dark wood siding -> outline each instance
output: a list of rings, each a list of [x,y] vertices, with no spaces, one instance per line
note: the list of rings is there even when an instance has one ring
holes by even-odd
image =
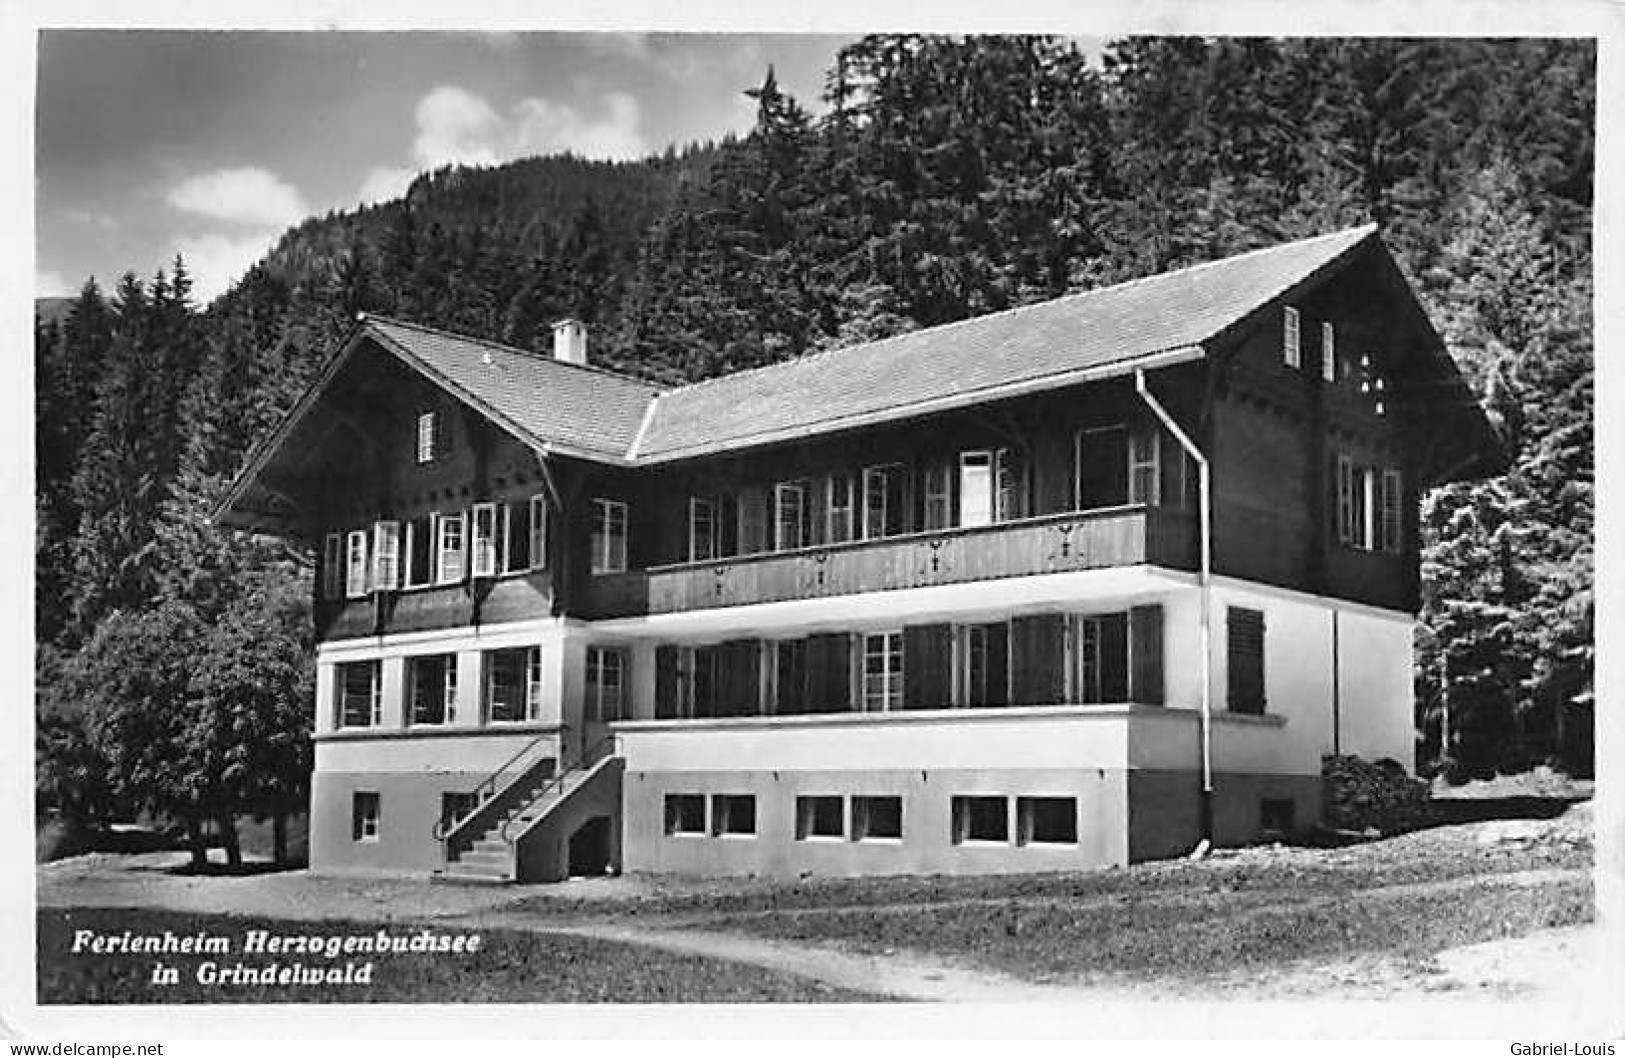
[[[721,670],[719,682],[721,692],[718,711],[719,715],[743,716],[759,714],[760,710],[760,668],[761,642],[755,639],[729,640],[721,645],[719,666]]]
[[[825,633],[808,637],[807,656],[808,690],[807,710],[818,712],[847,712],[852,706],[851,639],[847,633]]]

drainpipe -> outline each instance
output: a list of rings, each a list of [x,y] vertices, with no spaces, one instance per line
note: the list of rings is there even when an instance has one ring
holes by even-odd
[[[1199,474],[1200,584],[1201,593],[1200,648],[1203,663],[1200,702],[1200,742],[1202,787],[1200,805],[1200,830],[1202,839],[1211,843],[1213,832],[1212,729],[1211,689],[1213,670],[1211,648],[1211,481],[1209,460],[1148,389],[1144,368],[1135,371],[1135,387],[1138,394],[1165,428],[1171,433],[1197,465]]]

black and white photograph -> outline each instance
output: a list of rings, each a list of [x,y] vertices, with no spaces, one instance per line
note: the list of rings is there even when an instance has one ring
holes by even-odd
[[[24,220],[7,265],[32,261],[32,363],[14,357],[14,493],[16,699],[7,803],[34,840],[5,901],[13,950],[0,1023],[21,1039],[420,1034],[413,1008],[433,1006],[442,1032],[612,1035],[633,1004],[672,1034],[845,1035],[1004,1031],[1017,1035],[1605,1040],[1625,1032],[1620,969],[1621,813],[1610,803],[1595,580],[1598,153],[1604,18],[1531,23],[1341,21],[1218,22],[1190,3],[1141,22],[862,20],[557,23],[371,25],[360,10],[263,25],[34,18],[26,33]]]

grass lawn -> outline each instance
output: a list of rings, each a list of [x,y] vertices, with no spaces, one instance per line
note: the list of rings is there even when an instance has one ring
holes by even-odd
[[[1248,971],[1364,955],[1384,955],[1420,960],[1446,948],[1592,920],[1592,886],[1582,876],[1531,887],[1502,886],[1479,878],[1449,888],[1387,894],[1355,890],[1340,893],[1265,885],[1182,894],[1129,892],[1093,901],[1057,896],[965,905],[825,909],[796,914],[719,916],[706,921],[706,927],[816,943],[836,941],[865,952],[907,947],[937,955],[960,957],[1033,981],[1124,979],[1221,985],[1230,977],[1243,987]]]
[[[372,936],[380,926],[356,922],[309,923],[222,915],[201,915],[145,909],[45,909],[38,911],[38,1001],[42,1004],[254,1003],[337,1003],[856,1002],[877,999],[754,967],[593,940],[501,930],[480,930],[482,949],[472,954],[341,955],[331,961],[314,955],[244,955],[241,949],[244,933],[258,928],[280,936]],[[201,963],[261,965],[273,962],[342,967],[347,961],[364,962],[374,962],[371,985],[204,985],[196,980]],[[71,951],[77,929],[117,934],[192,936],[199,932],[231,939],[231,955],[95,954]],[[178,968],[179,982],[163,987],[151,983],[155,961]],[[443,923],[433,927],[442,934],[468,930]],[[411,934],[413,928],[395,924],[388,927],[395,935]]]

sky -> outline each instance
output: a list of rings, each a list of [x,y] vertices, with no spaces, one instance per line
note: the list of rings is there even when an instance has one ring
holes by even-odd
[[[485,165],[564,150],[594,158],[631,159],[681,144],[749,130],[755,109],[743,90],[759,84],[771,64],[781,86],[816,113],[824,77],[838,48],[853,36],[732,34],[151,31],[47,30],[39,36],[36,108],[36,297],[72,294],[92,275],[107,292],[127,270],[147,279],[182,253],[201,303],[224,290],[290,226],[308,216],[398,196],[416,172],[451,162]]]

